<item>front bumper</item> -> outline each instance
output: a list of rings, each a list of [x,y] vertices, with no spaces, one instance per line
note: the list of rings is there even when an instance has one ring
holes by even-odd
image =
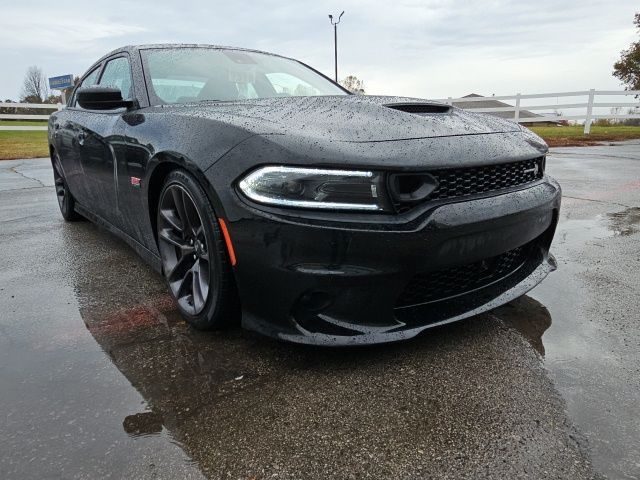
[[[349,345],[389,342],[412,337],[426,329],[472,316],[499,306],[527,292],[556,267],[549,250],[560,208],[560,186],[552,179],[547,177],[534,185],[499,195],[441,204],[413,219],[405,225],[381,226],[315,221],[280,216],[234,200],[231,231],[238,262],[235,271],[242,307],[243,327],[280,339],[307,344]],[[415,276],[485,261],[524,245],[528,246],[526,259],[518,268],[486,286],[428,303],[399,306],[398,299]]]

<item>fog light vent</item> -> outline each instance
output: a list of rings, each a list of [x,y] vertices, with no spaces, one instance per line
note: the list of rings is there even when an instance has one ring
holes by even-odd
[[[408,210],[415,204],[427,198],[437,188],[438,184],[436,180],[432,175],[425,173],[396,173],[389,176],[389,190],[395,207],[398,212],[402,212]]]

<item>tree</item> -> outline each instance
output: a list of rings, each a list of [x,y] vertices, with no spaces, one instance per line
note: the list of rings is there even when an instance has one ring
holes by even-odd
[[[58,95],[50,94],[47,99],[44,100],[43,103],[50,104],[54,104],[61,103],[62,100],[61,95]]]
[[[41,69],[36,66],[30,66],[25,74],[21,97],[21,101],[29,103],[42,103],[49,95],[49,91],[46,78]]]
[[[353,93],[358,94],[365,94],[364,82],[353,75],[350,75],[345,78],[339,82],[342,86]]]
[[[628,90],[640,90],[640,40],[632,43],[628,49],[622,51],[620,60],[614,64],[614,68],[613,75],[619,78]],[[640,13],[636,13],[634,19],[634,23],[640,32]]]
[[[0,107],[0,114],[10,114],[17,113],[17,109],[16,108],[8,107]],[[11,99],[6,99],[5,98],[4,103],[18,103]]]
[[[69,87],[68,88],[64,90],[66,98],[67,99],[69,99],[70,98],[74,88],[75,88],[76,84],[77,86],[80,82],[80,77],[76,76],[75,75],[73,82],[73,86]]]

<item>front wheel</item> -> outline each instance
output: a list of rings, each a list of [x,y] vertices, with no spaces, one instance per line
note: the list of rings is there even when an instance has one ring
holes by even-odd
[[[63,171],[60,159],[56,152],[53,152],[51,157],[53,169],[55,189],[59,207],[63,218],[67,221],[76,221],[82,218],[75,210],[75,200],[68,187]]]
[[[229,325],[237,316],[237,297],[230,265],[225,246],[212,205],[202,188],[190,174],[181,170],[175,170],[168,175],[161,192],[157,212],[157,236],[164,274],[172,295],[175,299],[184,318],[194,327],[203,330],[216,329]]]

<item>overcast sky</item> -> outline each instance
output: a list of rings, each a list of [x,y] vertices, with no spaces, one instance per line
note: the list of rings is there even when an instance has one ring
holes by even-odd
[[[620,82],[611,75],[613,63],[637,36],[632,23],[634,11],[640,10],[639,0],[505,0],[483,1],[442,0],[400,0],[381,2],[350,0],[324,2],[295,0],[232,1],[202,0],[159,1],[150,0],[92,2],[48,1],[2,2],[0,37],[0,98],[18,99],[25,70],[31,65],[41,66],[47,75],[82,74],[93,61],[109,51],[125,44],[174,42],[205,43],[255,48],[297,58],[333,77],[333,33],[326,14],[346,10],[339,28],[339,76],[353,74],[364,80],[367,93],[403,95],[430,98],[464,95],[473,92],[484,94],[540,93],[590,89],[621,89]]]

